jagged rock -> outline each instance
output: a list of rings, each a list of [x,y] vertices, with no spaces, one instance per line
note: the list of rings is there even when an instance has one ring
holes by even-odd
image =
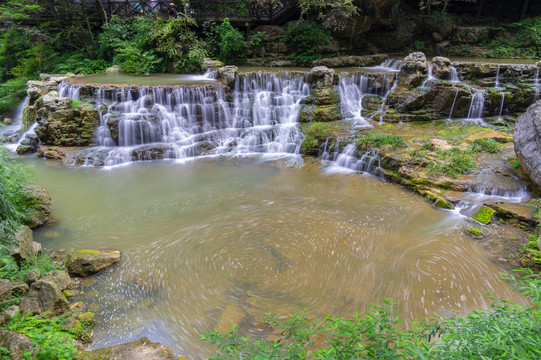
[[[106,73],[108,74],[113,73],[119,73],[120,71],[120,67],[118,65],[114,65],[106,69]]]
[[[488,202],[483,205],[491,208],[496,211],[497,215],[502,218],[512,219],[531,224],[534,228],[539,222],[539,218],[534,215],[535,211],[535,205],[529,202],[525,203],[514,203],[492,202]]]
[[[27,293],[28,291],[28,285],[24,283],[12,283],[8,280],[4,279],[0,279],[0,299],[3,299],[11,295],[23,295]]]
[[[51,198],[49,194],[46,189],[40,186],[36,185],[28,185],[27,188],[32,194],[35,199],[35,202],[30,213],[30,218],[24,222],[32,229],[44,224],[48,221],[51,211],[52,211]]]
[[[421,52],[416,52],[410,54],[403,60],[401,69],[399,74],[398,81],[398,86],[408,88],[414,88],[420,86],[426,77],[428,67],[425,54]]]
[[[525,113],[518,117],[515,124],[514,143],[514,148],[518,159],[524,171],[531,179],[536,186],[541,190],[541,101],[539,101],[529,107]]]
[[[29,105],[33,105],[36,100],[40,98],[41,95],[46,93],[45,90],[45,86],[43,81],[35,81],[31,80],[27,82],[27,94],[29,98]]]
[[[45,274],[41,277],[41,280],[44,280],[53,282],[58,286],[60,290],[64,290],[68,288],[72,285],[72,280],[69,275],[66,271],[57,270],[53,270]]]
[[[218,71],[220,77],[227,85],[231,87],[234,83],[236,77],[237,71],[238,70],[236,66],[229,65],[227,66],[221,67]]]
[[[435,57],[432,59],[433,69],[433,75],[439,79],[443,80],[447,80],[448,79],[450,75],[450,70],[451,62],[448,58],[437,56],[439,57]]]
[[[18,247],[11,251],[11,255],[17,260],[28,260],[42,252],[42,248],[41,244],[33,241],[33,233],[31,229],[27,226],[22,226],[17,229],[15,236],[15,240]]]
[[[37,313],[51,311],[53,315],[59,315],[69,310],[69,304],[67,300],[60,290],[57,284],[52,281],[42,280],[37,280],[32,285],[28,293],[28,297],[23,300],[20,305],[23,312],[28,312],[29,309]],[[36,303],[38,308],[35,308]]]
[[[40,269],[32,269],[27,275],[24,280],[27,285],[31,287],[32,283],[40,279],[41,273]]]
[[[34,354],[36,349],[33,348],[32,340],[28,337],[22,334],[13,331],[5,330],[0,330],[0,347],[6,348],[9,352],[9,358],[13,360],[28,359],[28,356],[24,354],[29,352]],[[30,358],[33,358],[32,354]]]
[[[170,347],[157,343],[152,342],[145,337],[143,337],[135,341],[128,343],[113,346],[91,351],[85,351],[77,353],[77,359],[84,360],[96,360],[100,359],[117,360],[170,360],[176,360],[176,359]]]
[[[317,66],[312,68],[310,73],[311,77],[312,86],[314,90],[320,90],[327,89],[331,88],[334,83],[335,72],[334,69],[330,69],[325,66]]]
[[[70,275],[84,277],[98,272],[115,264],[120,261],[120,251],[104,251],[82,250],[69,252],[66,262],[66,266]]]
[[[39,146],[39,140],[36,134],[30,134],[26,133],[24,138],[20,143],[16,150],[18,154],[23,155],[32,153],[36,152]]]
[[[224,67],[224,63],[218,60],[214,60],[207,58],[205,58],[202,63],[201,67],[201,71],[204,72],[209,69],[214,70],[218,69],[219,68]]]

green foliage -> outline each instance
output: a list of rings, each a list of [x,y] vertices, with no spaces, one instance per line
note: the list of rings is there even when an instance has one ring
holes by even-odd
[[[225,18],[219,28],[219,35],[220,42],[219,44],[220,52],[219,59],[226,63],[235,64],[245,58],[246,44],[243,34],[231,25],[229,19]]]
[[[261,56],[264,56],[264,46],[268,41],[268,37],[267,32],[262,31],[258,31],[251,35],[250,37],[248,46],[251,51],[255,54],[257,54]]]
[[[497,153],[500,149],[501,145],[495,139],[489,138],[482,138],[478,139],[473,140],[475,141],[471,144],[471,151],[474,152],[482,152]]]
[[[290,59],[297,64],[304,66],[310,66],[312,62],[321,58],[322,57],[321,53],[330,43],[332,38],[329,32],[321,28],[316,22],[310,21],[294,21],[287,24],[285,41],[291,53]]]
[[[64,267],[55,263],[53,259],[47,254],[41,254],[31,258],[27,261],[21,261],[20,267],[13,261],[2,258],[2,267],[0,267],[0,278],[7,279],[11,281],[23,281],[31,270],[35,269],[39,269],[42,274],[55,270],[63,270]]]
[[[349,19],[358,14],[359,8],[350,0],[336,0],[332,1],[318,0],[300,0],[299,5],[302,15],[306,16],[311,20],[316,20],[320,22],[325,29],[334,30],[343,30],[347,24]]]
[[[64,73],[71,72],[77,74],[93,74],[103,72],[110,66],[110,63],[102,59],[91,59],[85,54],[81,52],[71,53],[67,56],[60,57],[55,64],[53,71],[55,73]]]
[[[482,232],[479,229],[475,228],[468,228],[466,231],[470,234],[474,236],[482,236]]]
[[[472,217],[475,220],[479,221],[479,222],[484,224],[488,224],[492,222],[492,219],[496,212],[492,209],[488,207],[484,206],[476,212]]]
[[[66,360],[75,359],[76,349],[72,343],[78,335],[78,330],[74,330],[69,328],[64,325],[67,315],[56,317],[47,317],[46,314],[42,315],[37,315],[16,313],[11,321],[7,326],[8,330],[18,332],[31,338],[36,348],[36,352],[33,359],[48,360],[58,359]]]
[[[541,271],[541,252],[537,243],[539,238],[540,231],[538,227],[533,234],[528,237],[528,242],[521,251],[522,262],[522,266],[528,267],[536,270],[537,271]]]
[[[133,45],[129,45],[118,50],[117,54],[113,60],[114,63],[120,66],[121,70],[126,72],[140,74],[147,74],[161,71],[162,59],[157,56],[153,50],[143,51],[139,48]]]
[[[28,212],[32,209],[35,199],[31,193],[24,186],[29,183],[31,179],[29,172],[24,168],[15,164],[8,156],[7,152],[4,148],[0,148],[0,232],[1,242],[4,246],[8,245],[10,236],[21,223],[28,218]]]
[[[541,56],[541,16],[526,19],[519,22],[499,26],[493,30],[499,31],[499,36],[485,44],[490,50],[489,55],[493,57],[504,58],[522,57],[531,58],[537,58]]]
[[[429,163],[429,172],[438,175],[443,174],[451,178],[455,178],[461,175],[465,174],[474,169],[476,165],[472,157],[471,152],[461,150],[457,148],[453,148],[448,150],[437,150],[435,154],[436,158],[442,161],[434,161]]]
[[[362,137],[357,140],[357,147],[364,150],[372,148],[383,148],[393,150],[404,147],[408,147],[408,143],[400,136],[391,134],[379,134],[369,133]]]
[[[0,117],[8,116],[13,111],[26,95],[26,86],[27,78],[17,78],[9,80],[4,83],[0,84]]]
[[[226,334],[214,332],[203,335],[201,339],[217,345],[217,350],[210,356],[211,360],[224,359],[388,359],[503,359],[538,359],[541,354],[541,277],[529,271],[517,279],[512,275],[506,275],[505,279],[513,282],[517,290],[529,297],[534,305],[530,307],[502,300],[494,301],[490,310],[475,310],[464,318],[456,317],[449,318],[433,317],[413,323],[409,329],[404,329],[402,317],[397,312],[398,304],[391,299],[383,299],[383,306],[371,305],[369,310],[362,314],[356,314],[349,319],[337,318],[327,318],[324,322],[310,321],[303,312],[291,315],[284,322],[275,317],[267,314],[267,320],[270,326],[281,329],[279,341],[272,342],[240,336],[238,327]],[[326,345],[308,351],[307,346],[313,347],[313,335],[323,336]]]

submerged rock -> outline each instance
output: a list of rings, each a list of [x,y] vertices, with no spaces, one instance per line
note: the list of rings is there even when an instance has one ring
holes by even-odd
[[[84,360],[96,360],[100,359],[119,360],[172,360],[176,359],[170,347],[157,343],[152,342],[145,337],[143,337],[135,341],[128,343],[113,346],[91,351],[85,351],[77,353],[77,359]]]
[[[84,277],[98,272],[119,262],[120,260],[120,251],[105,251],[83,250],[69,252],[66,262],[66,266],[70,275]]]
[[[524,171],[531,179],[536,186],[541,190],[541,101],[539,101],[529,107],[525,113],[518,117],[515,125],[514,142],[514,146],[517,157]]]

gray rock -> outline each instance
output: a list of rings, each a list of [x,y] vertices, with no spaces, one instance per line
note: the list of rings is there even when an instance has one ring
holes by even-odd
[[[27,297],[23,299],[19,305],[20,305],[20,309],[23,314],[29,313],[36,314],[40,314],[41,310],[39,304],[37,300],[32,298],[32,299]]]
[[[34,257],[42,252],[41,244],[37,243],[33,241],[33,233],[31,229],[27,226],[21,226],[16,230],[15,236],[17,247],[11,251],[11,255],[17,260],[20,261],[21,259],[28,260],[33,257]]]
[[[398,81],[398,86],[409,88],[417,87],[422,84],[422,83],[426,77],[428,67],[425,54],[421,52],[417,52],[409,54],[403,61],[401,69],[399,74]]]
[[[71,286],[73,282],[69,275],[66,271],[54,270],[47,273],[42,276],[41,280],[44,280],[53,282],[58,286],[61,291],[66,289]]]
[[[527,109],[525,113],[518,117],[515,124],[514,143],[515,152],[524,172],[528,174],[534,184],[541,190],[541,101],[537,101]]]
[[[18,154],[22,155],[36,152],[39,146],[39,140],[36,134],[30,134],[26,133],[24,138],[20,143],[16,150]]]
[[[218,72],[220,77],[227,85],[231,87],[234,83],[236,77],[237,71],[238,70],[236,66],[229,65],[219,69]]]
[[[27,285],[30,286],[31,286],[31,284],[39,279],[41,275],[41,271],[38,269],[32,269],[27,275],[24,280]]]
[[[15,305],[13,305],[9,307],[3,312],[5,313],[11,317],[13,317],[16,313],[20,311],[20,307]]]
[[[60,98],[57,91],[51,91],[42,97],[43,104],[46,110],[53,112],[60,110],[67,109],[71,107],[72,100],[68,98]]]
[[[437,77],[438,79],[445,80],[449,79],[451,62],[448,58],[437,56],[439,57],[435,57],[432,59],[433,69],[433,75]]]
[[[27,352],[34,352],[32,340],[28,337],[24,335],[17,333],[13,331],[5,330],[0,330],[0,347],[6,348],[9,352],[9,358],[13,360],[25,359],[29,358],[23,355]]]
[[[119,73],[120,71],[120,67],[117,65],[113,65],[113,66],[106,69],[106,73],[108,74],[113,73]]]
[[[335,73],[334,69],[330,69],[325,66],[317,66],[312,68],[310,73],[312,81],[312,85],[315,90],[319,90],[331,88],[334,82],[334,77]]]
[[[31,185],[26,187],[32,194],[36,201],[30,214],[31,217],[25,222],[31,229],[35,228],[44,224],[49,220],[49,216],[52,210],[51,199],[49,194],[46,189],[40,186],[36,185]]]
[[[23,309],[23,303],[27,300],[30,302],[35,301],[39,307],[39,312],[46,312],[50,311],[54,315],[59,315],[69,310],[69,303],[56,284],[53,281],[39,280],[34,282],[30,288],[27,299],[23,300],[21,303],[21,309]],[[33,308],[36,304],[25,304],[25,309],[27,305]]]
[[[23,295],[27,293],[28,291],[28,285],[23,283],[12,283],[8,280],[4,279],[0,279],[0,299],[3,299],[11,295]]]
[[[68,271],[71,276],[78,276],[82,277],[91,275],[115,264],[120,261],[120,251],[104,251],[82,250],[77,250],[69,253],[67,257],[66,264]]]
[[[85,352],[78,354],[78,358],[89,360],[107,359],[112,360],[164,360],[174,360],[176,359],[170,347],[158,343],[154,343],[144,337],[143,337],[138,340],[128,343],[113,346],[91,351]]]

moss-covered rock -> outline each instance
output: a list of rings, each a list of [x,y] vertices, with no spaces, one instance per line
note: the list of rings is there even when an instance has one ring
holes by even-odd
[[[71,276],[79,276],[84,277],[96,273],[117,263],[120,261],[120,251],[106,251],[84,250],[77,250],[69,253],[67,257],[66,264],[68,271]]]
[[[477,221],[483,224],[488,224],[492,222],[492,218],[496,213],[496,211],[488,207],[484,206],[475,213],[472,218]]]
[[[144,337],[143,337],[135,341],[128,343],[113,346],[91,351],[82,351],[77,354],[77,359],[84,360],[124,359],[137,360],[146,360],[150,359],[157,360],[176,360],[176,359],[170,347],[158,343],[154,343]]]
[[[479,237],[483,235],[483,234],[479,229],[475,228],[469,228],[465,231],[467,231],[467,233],[476,237]]]
[[[339,106],[335,105],[328,106],[322,106],[318,107],[313,110],[313,122],[330,122],[337,121],[341,119],[341,114]]]

